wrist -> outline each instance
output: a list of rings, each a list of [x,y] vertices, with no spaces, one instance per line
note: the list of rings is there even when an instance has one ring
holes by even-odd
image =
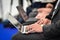
[[[44,24],[42,24],[41,27],[41,32],[43,32],[43,28]]]

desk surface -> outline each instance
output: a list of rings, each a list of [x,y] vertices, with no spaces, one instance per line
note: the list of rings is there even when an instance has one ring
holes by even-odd
[[[4,28],[4,24],[0,23],[0,40],[11,40],[12,36],[18,32],[19,31],[15,28]]]

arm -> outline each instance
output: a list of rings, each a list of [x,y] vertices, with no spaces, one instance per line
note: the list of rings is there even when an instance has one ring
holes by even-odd
[[[43,32],[45,37],[50,37],[48,38],[53,37],[55,37],[59,35],[60,35],[60,19],[58,22],[50,24],[51,25],[40,26],[42,25],[36,24],[30,25],[30,27],[26,28],[29,30],[28,33],[35,32]]]
[[[55,35],[55,37],[59,35],[60,35],[60,19],[58,22],[50,24],[50,25],[43,26],[43,31],[45,36],[48,37],[54,37]]]

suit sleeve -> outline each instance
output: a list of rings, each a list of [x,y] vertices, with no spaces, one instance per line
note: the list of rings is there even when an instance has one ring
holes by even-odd
[[[58,22],[50,24],[51,25],[47,25],[43,26],[43,32],[46,37],[52,37],[60,35],[60,19]]]

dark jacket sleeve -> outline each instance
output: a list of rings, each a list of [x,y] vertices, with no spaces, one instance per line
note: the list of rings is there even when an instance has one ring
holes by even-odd
[[[43,32],[46,37],[54,37],[60,35],[60,19],[58,22],[50,24],[51,25],[47,25],[43,26]]]

